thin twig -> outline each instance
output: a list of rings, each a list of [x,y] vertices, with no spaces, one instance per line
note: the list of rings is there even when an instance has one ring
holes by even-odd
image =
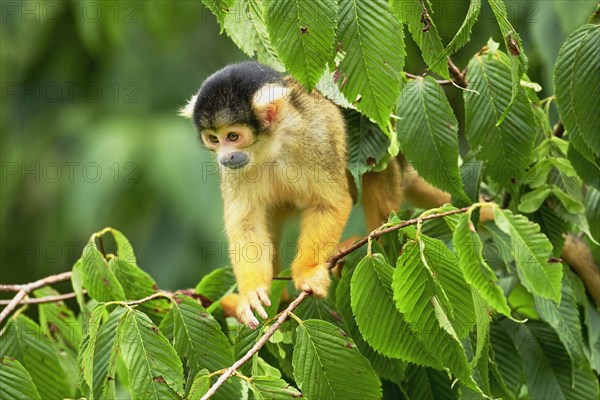
[[[0,292],[18,292],[21,290],[22,286],[23,285],[15,284],[0,284]]]
[[[370,233],[369,235],[356,242],[351,246],[342,250],[332,257],[330,258],[328,267],[331,268],[335,267],[340,260],[364,245],[370,240],[376,239],[383,235],[403,228],[410,225],[414,225],[422,221],[448,216],[461,213],[468,211],[469,207],[466,207],[446,212],[415,218],[404,222],[400,224],[383,228],[379,228]]]
[[[125,303],[128,306],[134,306],[139,305],[152,300],[159,298],[169,298],[170,296],[168,292],[159,291],[139,300],[129,301]]]
[[[70,299],[76,297],[76,294],[72,292],[68,293],[58,295],[49,296],[38,298],[30,298],[24,299],[18,304],[35,304],[50,303],[57,302]],[[11,300],[0,300],[0,305],[8,305]],[[85,290],[82,292],[87,293]]]
[[[288,306],[280,315],[276,321],[245,355],[237,361],[230,367],[226,369],[223,373],[202,398],[201,400],[206,400],[216,393],[217,389],[243,365],[247,361],[263,347],[271,336],[275,333],[288,317],[289,313],[293,312],[304,299],[309,296],[309,292],[303,291],[299,295],[295,300],[291,302]]]
[[[66,272],[46,277],[37,281],[21,285],[20,284],[20,289],[17,293],[4,309],[0,313],[0,323],[5,319],[16,306],[20,304],[24,297],[34,290],[42,287],[71,279],[72,273],[70,272]],[[13,287],[16,285],[5,285],[8,286]]]
[[[410,79],[422,79],[425,77],[423,76],[416,75],[406,72],[404,72],[406,76]],[[436,80],[437,83],[441,85],[451,85],[453,81],[451,80]]]
[[[454,64],[450,58],[448,58],[448,61],[449,71],[451,75],[453,82],[457,84],[459,86],[466,89],[468,86],[468,82],[466,78],[466,70],[462,71]]]

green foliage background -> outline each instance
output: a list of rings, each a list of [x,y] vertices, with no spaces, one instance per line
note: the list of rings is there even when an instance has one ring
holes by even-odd
[[[105,226],[113,226],[131,237],[141,265],[155,277],[162,288],[179,288],[195,282],[209,271],[228,263],[222,224],[222,207],[218,191],[218,180],[210,164],[210,154],[202,150],[189,123],[176,116],[176,112],[209,74],[229,63],[246,59],[226,35],[221,35],[215,18],[199,1],[149,1],[3,2],[0,38],[2,94],[0,117],[2,178],[0,187],[1,278],[2,282],[26,282],[72,267],[91,233]],[[595,1],[537,1],[507,1],[508,17],[522,37],[529,60],[529,77],[542,85],[541,99],[553,93],[552,71],[561,43],[593,12]],[[470,41],[453,61],[463,68],[490,36],[502,43],[502,36],[486,1]],[[448,43],[466,16],[468,1],[438,1],[432,1],[435,22],[444,43]],[[418,74],[426,67],[410,35],[406,35],[406,71]],[[460,112],[463,95],[455,87],[445,90],[451,104]],[[365,228],[359,211],[354,213],[347,233],[361,233]],[[295,231],[292,225],[286,238],[293,240]],[[464,117],[458,113],[461,129]],[[102,174],[95,183],[97,170]]]

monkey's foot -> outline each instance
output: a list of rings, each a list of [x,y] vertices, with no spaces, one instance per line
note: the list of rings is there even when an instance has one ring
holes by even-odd
[[[297,271],[293,276],[295,287],[299,290],[311,292],[315,296],[323,298],[327,296],[330,283],[329,271],[326,263],[310,267],[303,267]]]
[[[239,321],[252,329],[256,329],[259,325],[259,321],[254,315],[253,311],[255,311],[264,319],[268,318],[268,315],[262,305],[269,307],[271,303],[267,293],[269,292],[264,288],[259,288],[239,295],[239,301],[236,308],[236,317]]]

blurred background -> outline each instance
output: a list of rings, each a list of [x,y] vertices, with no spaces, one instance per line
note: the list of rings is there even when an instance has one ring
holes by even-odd
[[[200,146],[192,124],[176,114],[208,75],[228,64],[248,58],[220,31],[215,18],[199,1],[1,1],[0,76],[1,80],[0,143],[1,186],[0,193],[0,283],[23,283],[71,269],[92,233],[108,226],[121,230],[134,245],[139,265],[153,275],[162,289],[193,287],[206,272],[229,264],[222,220],[222,205],[218,188],[218,176],[210,154]],[[560,47],[566,37],[585,22],[597,5],[597,1],[507,1],[508,16],[522,37],[530,62],[529,77],[543,86],[540,98],[551,96],[553,66]],[[502,43],[502,37],[489,7],[485,1],[470,43],[452,58],[461,69],[490,37]],[[433,18],[446,44],[463,22],[469,2],[433,0]],[[413,40],[408,39],[406,71],[419,75],[425,69]],[[345,235],[366,233],[360,210],[355,210]],[[461,119],[462,93],[451,86],[446,92]],[[286,241],[294,242],[296,231],[294,222],[286,230]],[[285,260],[292,259],[294,246],[285,247]]]

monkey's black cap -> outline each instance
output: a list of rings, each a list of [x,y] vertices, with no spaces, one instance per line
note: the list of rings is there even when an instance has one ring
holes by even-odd
[[[284,85],[282,74],[269,67],[255,62],[249,61],[230,65],[216,72],[207,78],[199,90],[193,112],[193,120],[199,131],[207,129],[215,129],[221,126],[231,124],[246,124],[258,131],[260,130],[260,122],[252,111],[252,97],[263,85],[277,83]]]

